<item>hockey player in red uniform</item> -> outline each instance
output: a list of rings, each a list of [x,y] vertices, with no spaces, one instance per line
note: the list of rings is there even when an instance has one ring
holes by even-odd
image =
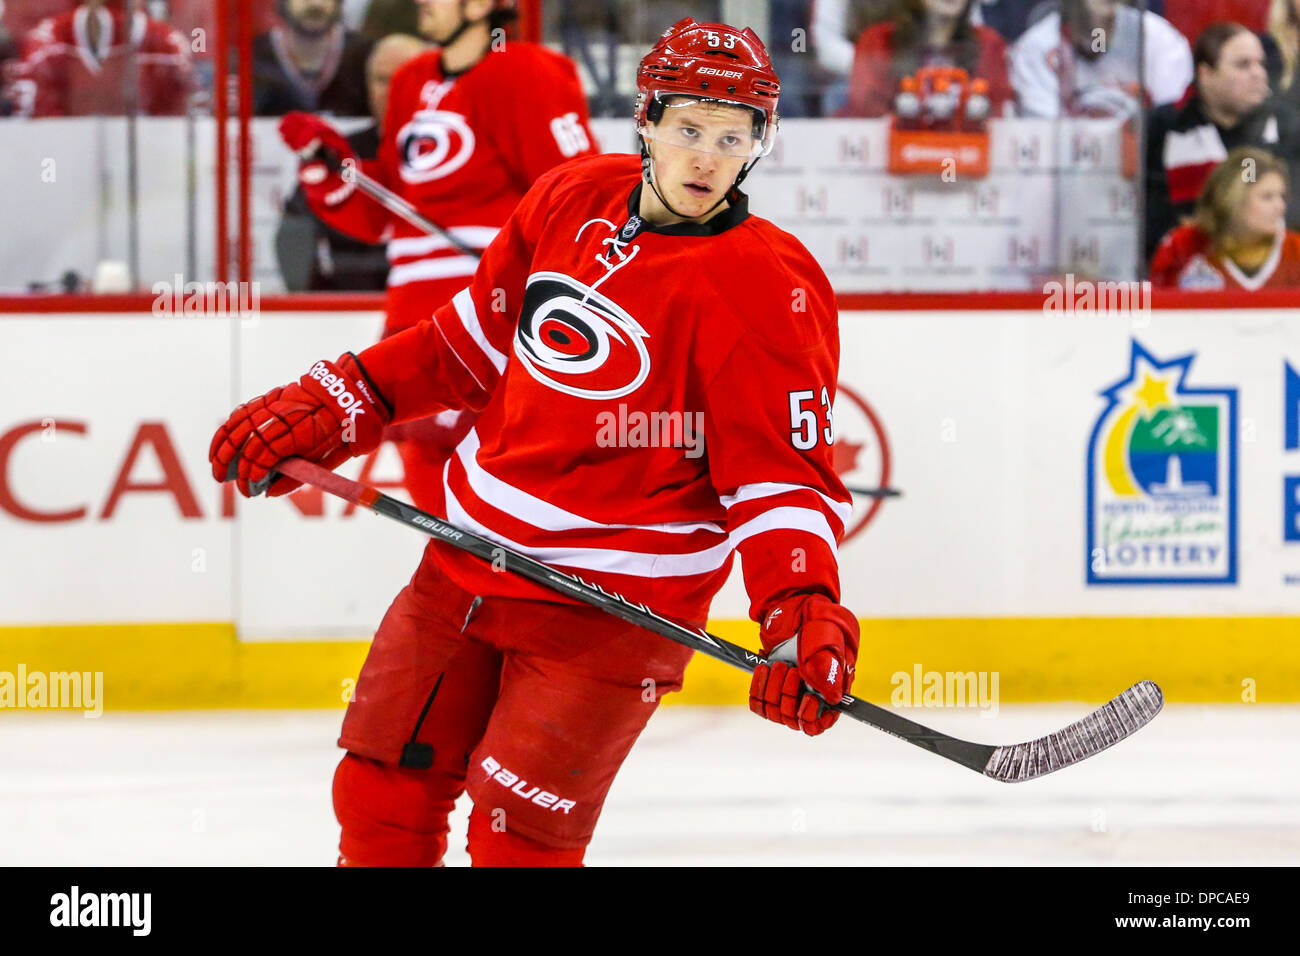
[[[365,242],[386,242],[389,262],[385,332],[386,336],[423,320],[465,286],[478,262],[439,235],[429,235],[389,212],[330,168],[319,156],[320,149],[332,151],[339,162],[348,161],[410,202],[418,211],[471,248],[485,249],[537,177],[561,162],[597,151],[576,69],[569,60],[534,43],[499,41],[497,31],[514,16],[512,0],[419,0],[421,32],[439,47],[414,59],[393,75],[377,161],[359,161],[344,137],[325,121],[308,113],[289,113],[280,124],[285,143],[305,157],[299,177],[311,209],[330,227]],[[445,437],[460,438],[469,424],[465,421],[423,441],[400,442],[408,488],[416,504],[434,512],[441,509],[441,473],[449,450]]]
[[[359,353],[317,363],[302,378],[239,407],[213,438],[210,453],[215,478],[236,481],[242,494],[286,494],[296,483],[272,473],[277,463],[295,454],[331,468],[376,446],[386,424],[463,406],[482,412],[445,470],[449,520],[693,626],[701,626],[738,550],[763,649],[771,660],[754,671],[749,705],[759,715],[815,736],[833,724],[835,704],[850,688],[859,640],[857,618],[839,603],[837,552],[851,501],[832,468],[833,409],[838,369],[838,318],[830,284],[811,255],[795,238],[750,213],[739,182],[774,142],[779,86],[766,51],[754,32],[687,19],[665,33],[638,69],[637,121],[643,155],[607,155],[570,163],[541,176],[491,244],[469,286],[425,321]],[[344,720],[334,791],[342,862],[375,865],[436,865],[446,850],[448,812],[462,791],[470,793],[469,851],[474,864],[580,864],[614,775],[665,693],[679,689],[690,650],[431,541],[410,584],[398,595],[379,628]]]
[[[144,115],[183,115],[194,84],[187,43],[172,27],[135,9],[135,0],[90,0],[67,13],[43,21],[23,40],[21,61],[13,67],[10,94],[17,115],[36,117],[124,114],[132,109]],[[133,95],[127,82],[133,59],[139,75]],[[128,17],[123,8],[128,5],[135,11]]]
[[[1193,218],[1169,232],[1158,247],[1151,263],[1151,282],[1157,287],[1210,290],[1300,287],[1300,234],[1286,228],[1287,164],[1264,149],[1240,146],[1212,171],[1197,201]]]

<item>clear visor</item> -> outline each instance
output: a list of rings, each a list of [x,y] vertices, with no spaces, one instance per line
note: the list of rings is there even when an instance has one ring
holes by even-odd
[[[647,142],[749,161],[767,155],[771,150],[775,134],[775,123],[770,123],[757,111],[746,105],[723,99],[686,98],[678,93],[668,98],[655,93],[655,99],[662,108],[658,122],[647,122],[638,130]]]

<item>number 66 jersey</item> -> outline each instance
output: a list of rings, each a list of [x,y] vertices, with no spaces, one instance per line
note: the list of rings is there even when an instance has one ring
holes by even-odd
[[[789,593],[818,591],[840,600],[836,550],[849,516],[851,499],[832,468],[833,417],[839,353],[837,311],[828,281],[813,257],[795,238],[748,211],[744,194],[705,224],[650,225],[639,217],[641,162],[631,154],[579,158],[539,178],[488,248],[470,284],[432,317],[364,351],[358,359],[401,422],[455,407],[482,410],[475,427],[459,445],[443,472],[449,521],[680,620],[702,624],[738,550],[754,619]],[[562,600],[556,594],[433,541],[424,555],[460,586],[476,594]]]

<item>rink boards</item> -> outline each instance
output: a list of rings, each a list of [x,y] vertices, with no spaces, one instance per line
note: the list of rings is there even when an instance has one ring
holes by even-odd
[[[1300,590],[1300,326],[1292,311],[1160,311],[1121,318],[1064,317],[1014,311],[845,313],[835,422],[840,476],[854,492],[854,513],[840,553],[844,599],[864,620],[858,692],[882,701],[933,673],[996,674],[1002,702],[1107,698],[1141,677],[1159,680],[1171,700],[1300,701],[1300,659],[1295,628]],[[251,319],[158,318],[140,313],[0,317],[0,346],[11,357],[0,421],[0,672],[102,671],[109,707],[324,706],[343,703],[378,618],[418,561],[423,542],[402,529],[318,496],[237,502],[210,479],[205,461],[210,435],[232,406],[292,377],[316,360],[375,340],[379,314],[264,312]],[[743,702],[744,676],[697,660],[679,700],[700,703]],[[715,630],[735,640],[755,643],[743,588],[735,574],[714,604]],[[371,459],[341,469],[381,485],[400,480],[399,456],[387,445]]]

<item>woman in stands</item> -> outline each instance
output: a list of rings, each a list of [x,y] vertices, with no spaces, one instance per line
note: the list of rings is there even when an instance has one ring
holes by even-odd
[[[896,16],[865,29],[857,41],[847,105],[840,115],[858,117],[878,117],[889,114],[901,81],[924,67],[946,66],[962,68],[972,77],[986,80],[993,116],[1001,115],[1005,104],[1014,96],[1007,76],[1006,45],[995,31],[969,22],[974,0],[904,0]]]
[[[1240,147],[1214,169],[1198,199],[1193,216],[1163,238],[1151,265],[1151,280],[1154,286],[1188,289],[1256,289],[1300,286],[1300,233],[1286,229],[1285,218],[1288,186],[1286,165],[1267,151],[1252,147]]]
[[[1275,47],[1275,66],[1276,76],[1269,76],[1275,91],[1290,97],[1293,101],[1300,100],[1300,83],[1296,82],[1297,65],[1300,60],[1300,0],[1272,0],[1268,15],[1268,32],[1264,38],[1266,54],[1270,53],[1270,46]]]
[[[1288,162],[1291,181],[1300,176],[1300,113],[1269,94],[1265,53],[1258,36],[1237,23],[1215,23],[1198,37],[1194,48],[1195,84],[1181,102],[1160,107],[1147,114],[1145,166],[1145,256],[1151,257],[1159,240],[1183,218],[1192,214],[1208,175],[1235,147],[1260,147]],[[1292,209],[1289,220],[1292,227],[1300,227],[1300,219]]]

